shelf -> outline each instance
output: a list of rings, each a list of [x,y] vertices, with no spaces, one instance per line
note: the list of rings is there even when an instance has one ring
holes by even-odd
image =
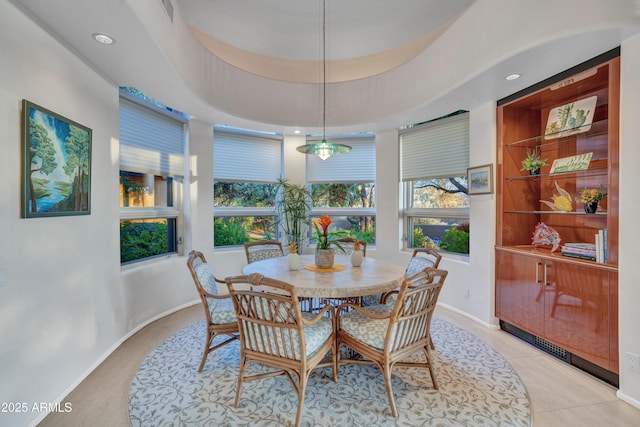
[[[516,246],[496,246],[497,250],[516,253],[522,253],[556,261],[560,261],[575,264],[587,266],[614,272],[618,272],[618,267],[615,265],[607,263],[600,263],[593,261],[569,257],[561,255],[559,248],[556,252],[551,252],[549,247],[529,245],[518,245]]]
[[[496,246],[496,249],[508,252],[523,253],[548,259],[587,266],[606,270],[615,272],[619,271],[617,265],[606,263],[600,263],[593,261],[582,259],[564,256],[560,252],[560,248],[555,252],[551,252],[550,245],[546,246],[524,245],[517,245],[515,246]]]
[[[531,214],[538,215],[547,214],[569,216],[577,216],[600,217],[607,217],[607,212],[597,212],[593,214],[588,214],[584,212],[575,212],[555,211],[549,210],[551,211],[540,211],[537,210],[533,211],[505,211],[506,214]]]
[[[587,125],[571,129],[572,134],[551,139],[544,139],[560,135],[565,134],[569,131],[566,130],[551,134],[537,136],[512,142],[506,143],[505,146],[511,148],[526,148],[539,147],[549,145],[558,145],[569,142],[574,142],[576,137],[585,138],[590,138],[608,134],[608,120],[604,120],[594,122],[590,125]],[[581,128],[585,131],[580,132]]]
[[[607,175],[608,171],[608,167],[599,167],[597,168],[590,168],[585,170],[548,174],[526,175],[522,175],[507,177],[504,178],[509,181],[516,180],[537,180],[542,178],[555,177],[565,178],[582,177],[587,177]]]

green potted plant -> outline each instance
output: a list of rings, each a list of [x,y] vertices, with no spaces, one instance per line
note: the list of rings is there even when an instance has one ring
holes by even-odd
[[[521,170],[528,170],[531,175],[535,175],[539,174],[541,168],[547,164],[548,159],[546,158],[542,159],[540,149],[538,146],[532,149],[527,148],[527,157],[521,161]]]
[[[276,201],[276,212],[278,216],[277,224],[280,226],[285,234],[288,244],[292,243],[296,243],[297,252],[301,253],[306,227],[310,226],[310,222],[308,214],[311,208],[311,195],[306,186],[293,184],[286,179],[281,178],[277,181],[279,186]]]
[[[344,249],[338,241],[337,239],[344,236],[343,232],[329,232],[329,226],[332,222],[331,218],[325,215],[313,221],[313,227],[315,227],[317,243],[315,257],[315,263],[318,268],[331,268],[334,263],[334,249],[330,247],[332,244],[336,246],[344,253]]]

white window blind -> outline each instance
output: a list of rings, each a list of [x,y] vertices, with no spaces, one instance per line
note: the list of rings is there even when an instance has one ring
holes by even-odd
[[[464,176],[469,165],[469,113],[463,113],[457,115],[433,121],[401,133],[401,180],[406,181],[457,176]]]
[[[119,109],[120,117],[120,169],[133,172],[145,173],[158,175],[180,177],[184,176],[184,149],[185,135],[183,122],[170,117],[138,104],[124,97],[120,97]]]
[[[344,154],[334,155],[325,160],[320,159],[317,155],[307,155],[307,182],[312,183],[355,182],[375,182],[375,174],[376,170],[375,165],[376,160],[375,153],[375,136],[369,134],[367,137],[349,138],[327,138],[328,142],[348,145],[352,147],[351,151]],[[311,142],[320,142],[308,140]]]
[[[231,132],[215,129],[214,134],[213,148],[214,179],[218,181],[240,181],[270,183],[274,183],[280,178],[282,169],[282,140],[267,137]]]

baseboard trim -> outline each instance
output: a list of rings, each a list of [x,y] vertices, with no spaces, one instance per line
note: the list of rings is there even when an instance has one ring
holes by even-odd
[[[629,396],[622,392],[618,389],[616,393],[616,397],[625,402],[638,409],[640,409],[640,401],[637,400]]]
[[[438,302],[437,306],[441,307],[453,312],[469,319],[489,329],[495,330],[499,330],[500,326],[497,324],[491,324],[481,320],[471,315],[470,314],[459,309],[444,303]]]

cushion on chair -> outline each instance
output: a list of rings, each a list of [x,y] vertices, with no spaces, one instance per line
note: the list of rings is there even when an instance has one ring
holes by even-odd
[[[434,264],[432,260],[424,257],[416,257],[411,258],[408,265],[406,273],[406,277],[410,278],[414,276],[428,267],[433,267]],[[422,283],[415,283],[412,285],[417,286]]]
[[[357,310],[352,311],[340,316],[340,329],[360,341],[376,349],[383,350],[385,337],[389,324],[389,319],[373,319],[363,314]],[[370,306],[367,310],[373,311]]]
[[[231,298],[219,299],[207,298],[208,304],[211,320],[213,324],[224,324],[235,323],[237,320],[236,315]]]
[[[379,304],[366,307],[367,310],[372,312],[376,314],[386,314],[390,312],[393,308],[395,304],[395,300],[394,298],[394,302],[386,304]],[[394,297],[396,296],[395,294]]]
[[[259,250],[250,251],[248,255],[250,262],[255,262],[261,260],[279,257],[283,255],[280,249],[261,249]]]
[[[274,336],[273,332],[267,332],[265,327],[261,329],[262,337],[255,339],[254,333],[251,326],[245,325],[244,329],[246,334],[245,341],[247,348],[264,353],[271,354],[297,360],[301,359],[298,334],[297,330],[293,329],[288,329],[285,333],[284,343],[280,335]],[[303,326],[306,348],[305,348],[307,359],[316,353],[332,334],[332,324],[330,318],[322,317],[316,324]],[[302,317],[310,320],[315,317],[312,313],[303,313]],[[269,344],[265,350],[262,344],[264,338]],[[293,342],[293,350],[291,347],[291,342]],[[286,335],[290,333],[290,337]]]
[[[214,276],[207,263],[200,263],[193,266],[195,272],[202,287],[209,293],[214,295],[218,295],[218,291]]]
[[[233,323],[237,321],[234,309],[233,304],[230,298],[226,299],[217,299],[206,297],[208,309],[210,314],[211,320],[213,324],[224,324]],[[214,295],[218,295],[217,285],[213,274],[210,269],[207,263],[200,263],[193,266],[199,282],[205,291]]]
[[[380,303],[380,299],[382,295],[382,293],[375,293],[377,294],[370,295],[366,295],[362,297],[362,306],[367,307],[367,308],[370,306],[377,305]]]

